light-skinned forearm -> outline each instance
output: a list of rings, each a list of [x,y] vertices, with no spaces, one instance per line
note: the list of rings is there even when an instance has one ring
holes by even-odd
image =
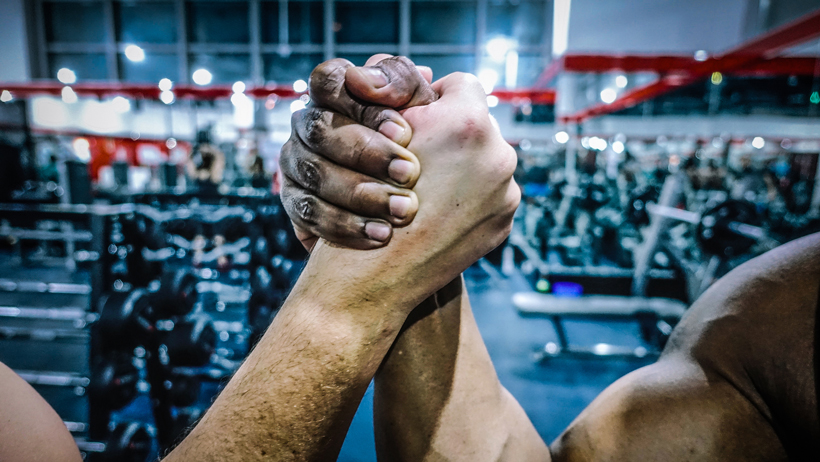
[[[425,302],[412,313],[376,376],[374,411],[378,460],[391,461],[524,461],[549,461],[549,451],[520,406],[499,382],[490,358],[476,325],[463,281],[459,278]]]
[[[410,311],[425,295],[420,283],[418,291],[405,290],[399,281],[408,275],[390,264],[391,259],[384,257],[384,250],[367,253],[333,248],[321,243],[316,247],[303,273],[285,304],[260,342],[191,434],[167,457],[166,461],[252,461],[256,460],[299,461],[328,461],[336,459],[351,420],[367,387]]]

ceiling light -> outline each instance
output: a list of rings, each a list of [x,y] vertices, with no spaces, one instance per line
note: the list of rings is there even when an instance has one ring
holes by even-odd
[[[122,96],[117,96],[112,99],[111,103],[113,107],[116,112],[121,114],[130,111],[131,105],[129,100]]]
[[[125,55],[127,59],[133,62],[140,62],[144,61],[145,57],[145,51],[140,47],[134,44],[126,46],[125,51]]]
[[[205,69],[201,68],[194,71],[192,75],[192,79],[195,84],[202,86],[209,85],[212,81],[213,77],[211,73]]]
[[[2,90],[2,92],[0,92],[0,102],[6,103],[12,101],[13,97],[11,93],[7,90]]]
[[[505,59],[506,55],[513,47],[513,41],[505,37],[495,37],[487,42],[486,49],[491,58],[496,61],[501,62]]]
[[[561,144],[564,144],[568,142],[570,138],[569,134],[565,131],[559,131],[554,135],[555,141]]]
[[[171,90],[173,86],[173,82],[169,79],[168,78],[164,78],[159,81],[159,89],[162,91],[169,91]]]
[[[298,93],[301,93],[306,91],[308,87],[307,82],[304,82],[306,81],[299,79],[301,80],[296,80],[293,84],[293,90]]]
[[[241,81],[236,81],[232,86],[232,91],[237,94],[241,93],[245,93],[244,92],[246,88],[246,84],[245,83]]]
[[[613,103],[617,98],[617,93],[614,89],[610,88],[605,88],[600,94],[601,99],[604,103],[609,104]]]
[[[757,149],[761,149],[766,146],[765,145],[765,140],[761,137],[755,137],[752,141],[752,146]]]
[[[71,104],[78,102],[78,97],[71,87],[66,86],[61,89],[61,96],[64,103]]]
[[[489,95],[488,97],[487,95],[487,101],[488,107],[492,108],[497,107],[499,103],[499,99],[498,97],[493,95]]]
[[[62,84],[69,85],[75,83],[77,79],[76,74],[71,70],[67,68],[61,68],[57,73],[57,78]]]
[[[167,91],[162,91],[160,95],[160,99],[164,104],[169,105],[173,103],[175,99],[175,95],[172,91],[166,90]]]

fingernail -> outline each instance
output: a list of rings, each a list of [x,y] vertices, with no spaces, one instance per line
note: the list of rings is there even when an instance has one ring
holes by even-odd
[[[387,77],[379,68],[365,67],[361,68],[364,75],[371,84],[376,88],[381,88],[387,85],[389,81]]]
[[[374,240],[382,242],[386,241],[390,237],[391,227],[383,223],[373,222],[368,222],[365,226],[365,231],[368,237]]]
[[[407,217],[409,213],[410,209],[412,205],[412,201],[409,197],[403,196],[395,195],[390,197],[389,203],[390,213],[395,217],[403,219]]]
[[[388,169],[389,176],[395,181],[400,184],[405,184],[410,181],[415,167],[412,162],[400,159],[395,159],[390,162]]]
[[[402,126],[392,121],[389,120],[381,124],[379,128],[379,132],[391,140],[395,142],[399,142],[403,139],[405,130]]]

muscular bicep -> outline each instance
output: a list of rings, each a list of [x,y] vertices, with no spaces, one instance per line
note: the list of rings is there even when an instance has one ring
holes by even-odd
[[[730,460],[757,461],[786,461],[786,457],[771,427],[753,406],[728,383],[703,371],[699,366],[686,361],[676,360],[660,362],[640,369],[618,380],[592,402],[550,447],[554,462],[637,461],[658,461],[677,462],[696,460],[705,462]]]
[[[2,393],[0,400],[0,460],[7,462],[78,462],[82,460],[78,449],[71,436],[59,416],[33,388],[6,366],[0,362],[0,389]]]

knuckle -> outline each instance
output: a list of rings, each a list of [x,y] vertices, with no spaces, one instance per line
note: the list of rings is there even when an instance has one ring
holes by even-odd
[[[510,186],[512,191],[507,200],[507,212],[510,216],[514,215],[518,208],[521,200],[521,189],[517,183],[513,179]]]
[[[372,193],[373,192],[372,185],[367,183],[357,183],[350,191],[348,199],[351,208],[358,210],[364,210],[373,208]]]
[[[483,88],[477,76],[473,74],[461,72],[454,73],[452,78],[461,85],[466,86],[473,88]]]
[[[351,166],[359,166],[362,158],[364,158],[363,154],[369,152],[372,148],[375,142],[375,132],[371,130],[361,130],[354,142],[352,146],[350,162]]]
[[[361,117],[362,124],[373,130],[377,130],[381,125],[384,122],[391,119],[391,115],[395,113],[395,111],[378,106],[364,106]]]
[[[477,143],[483,143],[488,139],[490,125],[489,120],[474,112],[463,114],[457,124],[457,128],[454,132],[460,143],[472,142]]]
[[[319,191],[322,180],[322,176],[320,164],[311,160],[302,158],[295,159],[296,172],[294,172],[299,178],[300,182],[305,189],[315,193]]]
[[[354,65],[347,60],[340,58],[336,58],[325,62],[316,67],[311,74],[309,79],[310,93],[312,98],[322,101],[328,96],[333,94],[335,89],[338,89],[344,82],[345,73],[347,68]]]
[[[294,145],[293,137],[293,133],[288,140],[282,147],[280,151],[279,166],[283,171],[287,167],[289,160],[293,154],[293,143]]]
[[[305,143],[309,146],[315,146],[319,145],[326,140],[329,124],[329,112],[314,108],[303,113],[300,122]]]
[[[307,195],[299,195],[301,196],[292,197],[290,203],[292,212],[303,222],[311,224],[316,224],[317,204],[315,198]]]
[[[502,157],[502,173],[506,179],[512,178],[514,174],[518,164],[518,158],[516,153],[514,149],[509,144],[505,143],[504,155]]]

